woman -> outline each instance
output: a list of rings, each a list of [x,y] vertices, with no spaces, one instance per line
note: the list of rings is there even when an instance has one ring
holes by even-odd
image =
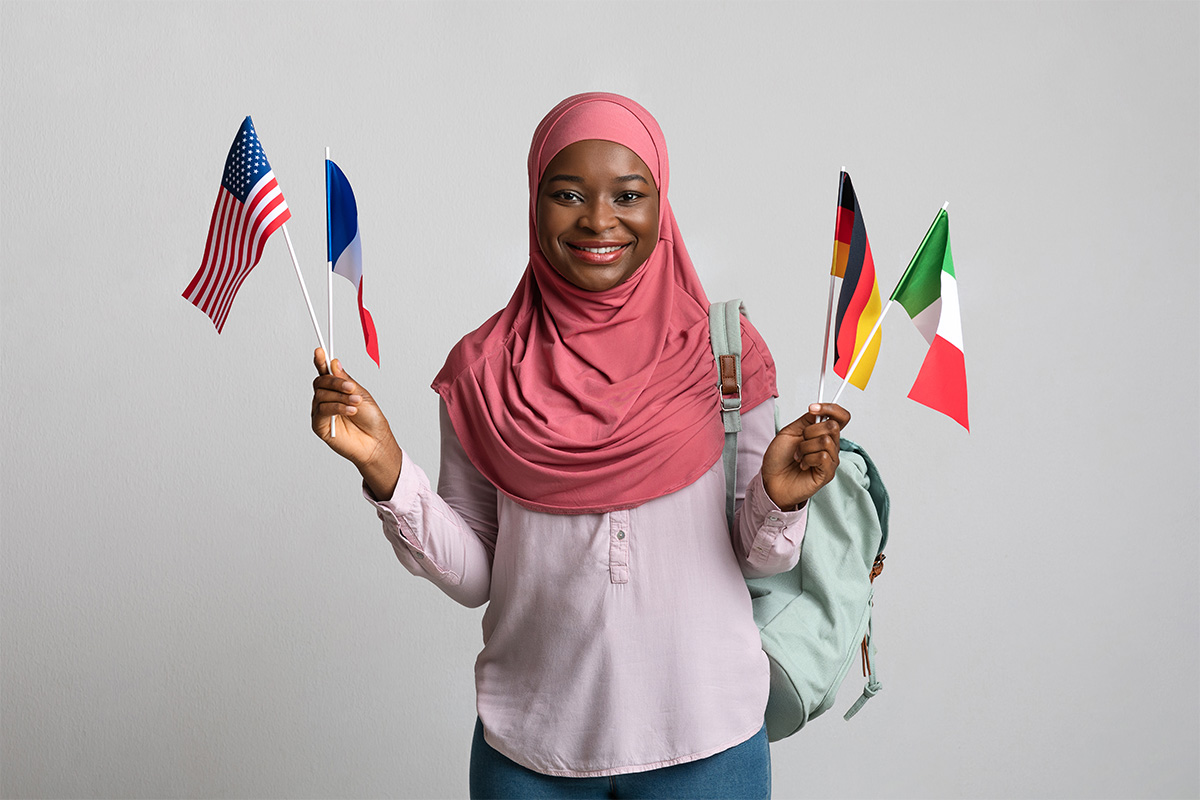
[[[357,466],[401,563],[466,606],[486,603],[483,649],[476,663],[478,720],[471,761],[472,797],[767,797],[770,791],[769,755],[763,720],[770,678],[743,578],[789,570],[798,559],[807,499],[831,479],[838,462],[838,439],[850,415],[835,404],[811,405],[807,414],[774,435],[775,367],[758,332],[743,319],[743,431],[739,438],[739,509],[731,532],[724,513],[723,435],[707,321],[708,301],[694,271],[667,199],[668,165],[664,138],[655,120],[638,104],[617,95],[594,93],[567,98],[537,126],[529,156],[531,260],[508,305],[456,345],[432,386],[441,396],[442,455],[438,491],[401,451],[379,407],[335,362],[330,376],[318,349],[312,416],[313,432]],[[346,421],[335,439],[329,436],[331,414]]]

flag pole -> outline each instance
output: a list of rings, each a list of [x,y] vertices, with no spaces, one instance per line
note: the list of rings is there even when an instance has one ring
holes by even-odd
[[[301,287],[314,329],[318,338],[319,345],[324,349],[325,345],[315,314],[314,309],[295,255],[293,246],[285,222],[281,227],[296,274]]]
[[[825,379],[827,374],[829,342],[831,337],[832,311],[836,278],[836,263],[831,268],[828,291],[826,320],[824,332],[822,362],[819,377],[817,402],[823,404]],[[837,237],[837,215],[835,215],[834,259],[836,259],[838,242]],[[845,174],[846,170],[844,165],[840,169],[839,182],[839,211],[836,213],[840,215],[841,189],[841,174]],[[818,418],[819,423],[823,418]]]
[[[331,222],[329,188],[329,169],[330,149],[327,145],[325,149],[325,173],[326,203],[327,243],[327,327],[329,334],[329,348],[326,352],[327,370],[332,374],[331,368],[333,340],[333,308],[332,293],[333,289],[332,272],[332,263],[329,259],[331,243]],[[336,438],[336,422],[337,416],[333,415],[330,420],[330,430],[331,438]]]
[[[829,341],[831,333],[833,297],[836,280],[836,264],[831,269],[829,283],[827,303],[827,310],[821,369],[819,377],[817,403],[823,402],[825,380],[827,372]],[[835,229],[834,258],[836,258],[837,248],[837,222],[835,214]],[[839,173],[843,174],[847,171],[843,164]],[[839,209],[840,207],[840,175],[839,177]]]

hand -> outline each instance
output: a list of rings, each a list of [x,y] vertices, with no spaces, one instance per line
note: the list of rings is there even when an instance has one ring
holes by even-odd
[[[313,381],[313,397],[311,419],[313,432],[337,453],[356,465],[376,499],[385,500],[393,494],[400,472],[402,453],[390,429],[387,419],[370,394],[347,374],[336,359],[332,363],[332,375],[327,367],[323,347],[314,350],[314,362],[319,376]],[[334,414],[338,416],[336,437],[331,437],[331,418]]]
[[[832,480],[839,462],[840,431],[849,423],[851,417],[848,411],[836,404],[810,404],[808,413],[783,428],[771,442],[765,453],[761,470],[764,486],[770,499],[786,511],[801,506],[823,486]]]

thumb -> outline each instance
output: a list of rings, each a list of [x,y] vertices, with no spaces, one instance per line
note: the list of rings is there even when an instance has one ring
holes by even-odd
[[[370,396],[366,389],[359,384],[345,371],[341,364],[340,360],[335,358],[331,363],[331,374],[335,377],[349,381],[353,384],[352,392],[361,395],[366,398]]]

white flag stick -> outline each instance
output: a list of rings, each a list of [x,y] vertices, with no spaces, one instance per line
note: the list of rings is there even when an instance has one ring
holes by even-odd
[[[314,309],[295,255],[293,246],[285,223],[281,226],[298,280],[301,286],[313,326],[318,338],[319,345],[324,349],[325,343],[319,328]],[[329,367],[328,350],[326,356],[327,370]]]
[[[821,369],[819,379],[817,403],[823,402],[823,394],[828,361],[829,342],[831,334],[832,314],[832,309],[836,276],[831,273],[829,284],[826,321],[824,331],[824,338]]]
[[[894,300],[890,299],[886,304],[864,343],[847,371],[846,375],[833,399],[832,403],[837,403],[843,391],[869,346],[880,329],[883,320],[886,314],[893,304]]]
[[[327,360],[327,368],[331,371],[331,362],[334,356],[332,352],[333,344],[333,307],[332,294],[333,290],[332,271],[332,262],[328,260],[328,247],[331,234],[330,229],[329,189],[328,182],[328,164],[324,164],[326,175],[326,205],[327,227],[327,329],[329,333],[329,348],[326,352]],[[331,438],[336,438],[336,414],[330,420],[330,429]],[[325,159],[327,163],[330,158],[330,147],[325,147]]]
[[[817,402],[822,404],[824,395],[824,387],[828,363],[829,341],[831,337],[832,313],[835,286],[837,277],[834,271],[835,266],[831,265],[831,269],[827,302],[827,312],[824,337],[821,369],[819,377]],[[836,259],[837,247],[837,232],[836,228],[837,220],[835,216],[835,231],[834,256]],[[840,216],[840,176],[839,174],[839,209],[838,213]],[[842,165],[840,174],[845,174],[846,168]]]
[[[291,240],[285,223],[281,226],[293,265],[302,290],[314,329],[318,338],[319,345],[324,349],[325,345],[305,283],[301,273]]]

